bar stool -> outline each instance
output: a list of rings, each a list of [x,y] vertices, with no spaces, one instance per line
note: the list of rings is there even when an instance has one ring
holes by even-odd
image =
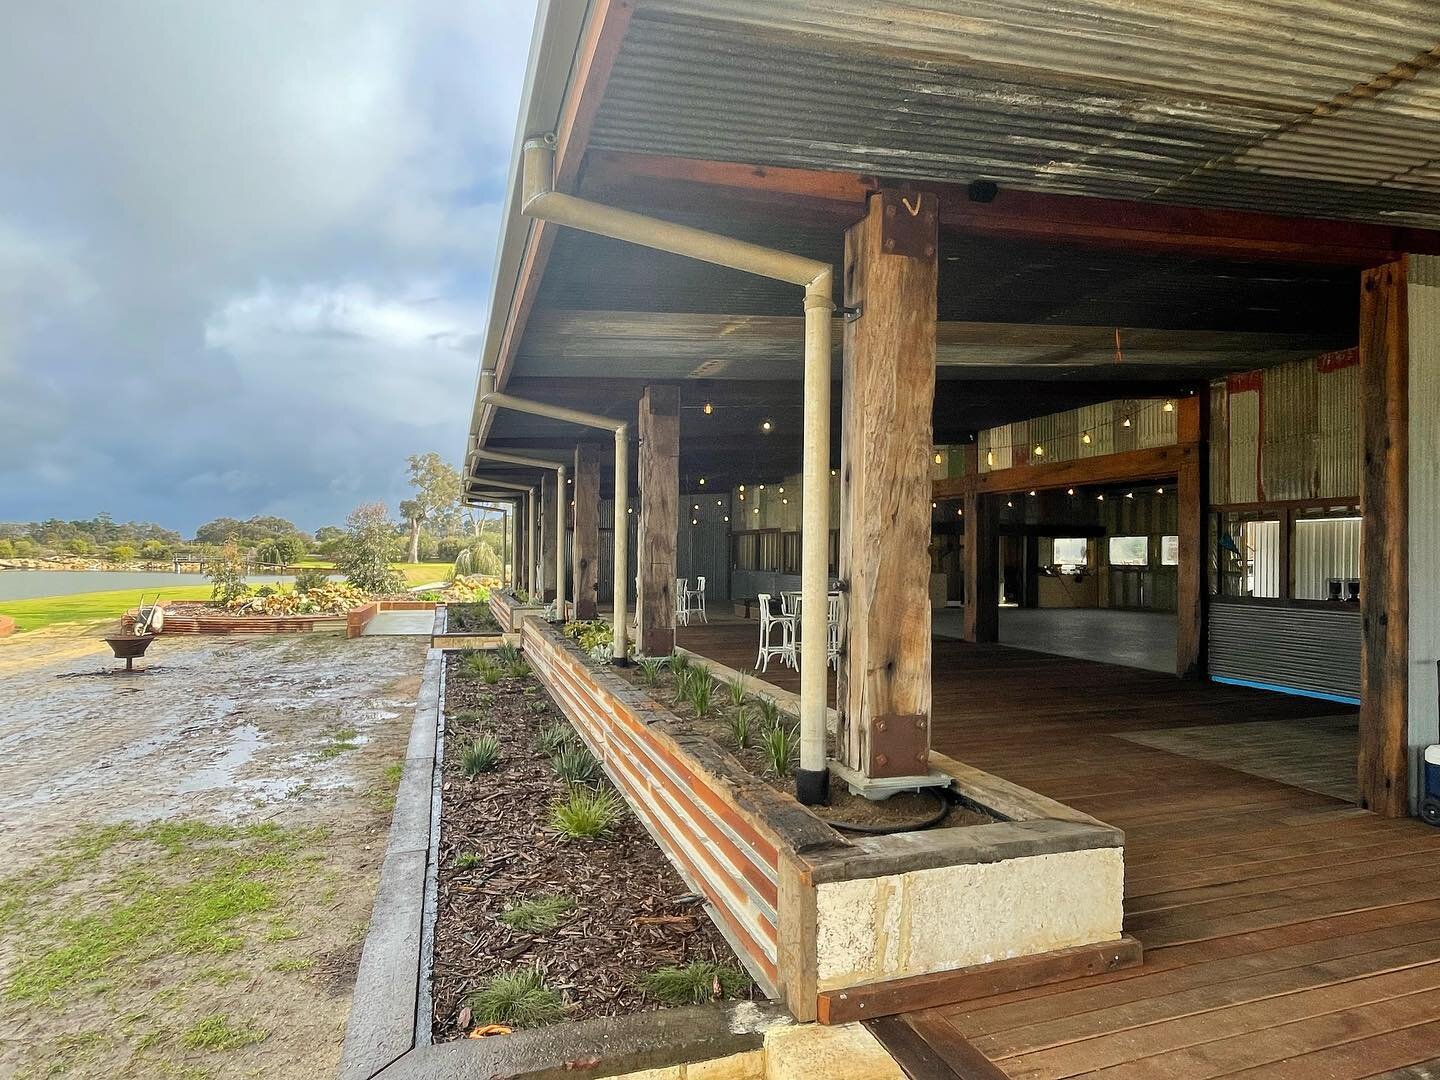
[[[706,576],[697,576],[697,589],[689,594],[691,602],[688,606],[689,610],[698,614],[704,623],[708,623],[708,617],[706,611],[705,595],[706,589]]]
[[[760,622],[760,644],[755,668],[767,672],[770,658],[778,657],[784,662],[795,668],[794,628],[795,617],[776,610],[776,599],[767,593],[760,593],[758,597]],[[777,625],[780,629],[780,643],[775,645],[772,633]]]
[[[682,578],[676,578],[674,587],[675,603],[675,618],[678,625],[688,626],[689,618],[689,600],[688,579]]]

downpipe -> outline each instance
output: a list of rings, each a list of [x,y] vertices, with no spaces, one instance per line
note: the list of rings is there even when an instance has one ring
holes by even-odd
[[[565,464],[537,458],[482,449],[473,452],[471,457],[503,463],[552,469],[556,474],[556,553],[557,613],[563,608],[566,590],[565,531],[565,515],[563,507],[565,496],[567,471]],[[527,561],[533,569],[533,577],[529,591],[534,595],[537,586],[543,579],[541,555],[537,547],[533,549]],[[537,536],[536,508],[538,489],[532,487],[527,517],[531,545],[535,543]]]
[[[613,662],[621,666],[628,665],[628,534],[629,476],[628,453],[630,423],[601,415],[517,397],[496,390],[494,370],[481,370],[479,401],[498,409],[506,409],[612,432],[614,440],[614,471],[612,581],[612,622]]]
[[[803,287],[805,312],[801,604],[800,763],[796,775],[796,794],[799,801],[810,806],[827,800],[826,729],[827,629],[831,332],[833,269],[830,264],[556,192],[554,185],[554,134],[524,141],[521,212],[527,216]],[[616,538],[625,537],[623,510],[617,499]]]

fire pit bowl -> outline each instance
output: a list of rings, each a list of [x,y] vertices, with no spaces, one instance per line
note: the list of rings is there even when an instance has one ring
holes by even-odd
[[[133,662],[135,658],[142,657],[156,635],[151,634],[108,637],[104,639],[111,648],[116,659],[124,659],[126,663],[124,671],[134,671]]]

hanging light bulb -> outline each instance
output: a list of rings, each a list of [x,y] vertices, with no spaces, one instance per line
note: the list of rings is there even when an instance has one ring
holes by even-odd
[[[633,507],[629,508],[627,508],[627,514],[629,514],[633,515],[634,509],[633,511]]]
[[[1132,427],[1132,422],[1130,417],[1126,416],[1122,422],[1122,427],[1127,428]]]
[[[723,521],[728,523],[730,521],[730,517],[728,515],[724,515],[723,517]]]
[[[943,454],[937,451],[934,455],[933,459],[935,464],[939,465],[943,464]]]
[[[1170,400],[1166,400],[1163,405],[1163,411],[1167,413],[1173,413],[1175,409],[1175,403]]]
[[[762,421],[761,427],[763,431],[768,432],[772,430],[772,422],[768,418]]]
[[[716,506],[718,507],[723,506],[723,501],[721,500],[716,500]]]
[[[1034,497],[1037,495],[1037,491],[1032,489],[1028,493],[1029,496]]]
[[[1092,437],[1089,431],[1086,430],[1081,433],[1081,442],[1086,445],[1090,445],[1092,442]]]
[[[782,498],[782,504],[787,505],[788,505],[788,498]]]
[[[832,468],[830,471],[830,474],[832,477],[838,475],[838,470]]]
[[[1037,443],[1034,447],[1033,452],[1034,456],[1039,457],[1043,456],[1045,451],[1043,445]]]
[[[757,490],[761,492],[765,491],[765,485],[763,484],[759,484]]]
[[[988,468],[994,466],[994,455],[993,450],[987,450],[986,460]]]
[[[700,486],[705,486],[706,482],[706,477],[700,477],[698,481]]]
[[[1006,504],[1007,508],[1013,508],[1014,506],[1013,501],[1007,500]]]
[[[1101,492],[1097,497],[1097,501],[1104,501],[1105,496]]]
[[[963,512],[963,506],[958,508],[957,509],[957,516],[963,516],[964,510]]]
[[[1162,486],[1157,489],[1157,495],[1164,495],[1165,490]]]
[[[1134,492],[1127,492],[1125,497],[1128,499],[1134,499]]]
[[[1075,491],[1073,487],[1067,489],[1067,495],[1071,496],[1075,496]]]
[[[691,523],[693,527],[694,526],[698,525],[698,520],[693,518]]]
[[[783,495],[785,492],[785,488],[782,486],[778,486],[778,493]]]
[[[740,501],[744,502],[746,497],[742,490],[738,497]]]
[[[937,508],[938,506],[937,502],[933,501],[932,502],[932,510]]]
[[[692,510],[697,511],[700,509],[699,504],[693,504],[692,509]]]
[[[743,483],[738,486],[738,491],[742,493],[746,491],[746,487]]]
[[[752,513],[756,515],[758,515],[760,511],[758,507],[753,509]]]
[[[712,403],[707,401],[703,407],[704,414],[709,415],[713,414],[714,408]]]

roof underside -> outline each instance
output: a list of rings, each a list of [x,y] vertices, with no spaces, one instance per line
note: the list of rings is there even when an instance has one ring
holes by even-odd
[[[1440,7],[1431,0],[1380,0],[1364,5],[1318,0],[928,0],[637,0],[587,140],[592,156],[645,155],[950,183],[992,179],[1001,189],[1227,209],[1440,229]],[[1129,394],[1182,392],[1219,373],[1263,366],[1355,344],[1356,268],[1059,244],[952,230],[941,231],[936,442],[958,441],[977,428]],[[682,471],[719,477],[731,466],[752,477],[798,466],[800,341],[798,293],[790,286],[564,229],[554,244],[504,385],[513,394],[629,417],[646,379],[682,382]],[[648,204],[640,188],[587,191],[582,168],[580,193],[841,265],[843,225],[768,205]],[[487,445],[561,457],[587,432],[536,417],[499,411],[489,423]],[[528,481],[536,474],[481,465],[486,474]],[[764,418],[774,418],[773,433],[756,436]]]
[[[590,140],[590,147],[699,158],[854,171],[918,180],[963,181],[982,178],[1029,190],[1440,227],[1440,8],[1431,0],[1244,0],[1136,4],[1133,0],[971,0],[939,4],[837,0],[649,0],[636,9]]]

